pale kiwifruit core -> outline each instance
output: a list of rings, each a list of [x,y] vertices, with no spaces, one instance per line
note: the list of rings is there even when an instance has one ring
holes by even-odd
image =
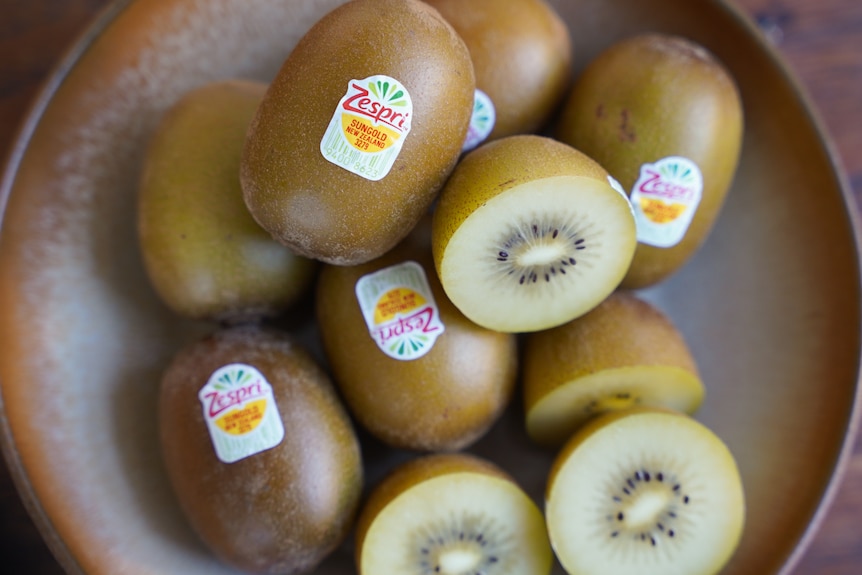
[[[508,232],[501,234],[495,254],[497,274],[505,276],[510,283],[514,280],[519,285],[556,281],[562,280],[564,276],[571,276],[579,261],[588,263],[591,255],[586,251],[583,258],[580,253],[588,248],[587,239],[591,226],[588,222],[570,220],[557,223],[549,223],[538,214],[522,222],[514,223]]]
[[[415,564],[421,566],[418,572],[422,575],[458,575],[470,573],[481,573],[489,575],[496,572],[505,573],[510,569],[511,554],[509,541],[513,535],[506,528],[484,514],[467,512],[459,514],[453,512],[447,520],[434,522],[416,531],[413,535],[411,545],[411,554]]]
[[[686,522],[680,509],[688,505],[691,501],[677,475],[660,470],[639,468],[610,482],[617,487],[613,490],[611,510],[605,517],[607,524],[607,536],[612,539],[621,538],[628,538],[636,542],[655,547],[663,540],[665,545],[675,538],[680,524]]]

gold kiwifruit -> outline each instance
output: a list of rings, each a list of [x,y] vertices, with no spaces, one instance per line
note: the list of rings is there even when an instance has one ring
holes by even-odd
[[[670,276],[692,257],[713,228],[736,171],[743,137],[743,110],[738,89],[730,72],[704,46],[682,37],[659,34],[645,34],[626,39],[608,48],[589,64],[576,82],[565,106],[556,136],[594,158],[618,180],[630,196],[638,221],[638,246],[631,267],[622,284],[629,289],[650,286]]]
[[[479,327],[461,314],[446,297],[434,272],[429,252],[404,241],[396,249],[370,262],[356,266],[323,265],[316,291],[316,315],[324,348],[336,383],[357,421],[372,434],[389,445],[408,449],[437,451],[460,449],[476,441],[497,420],[512,397],[517,365],[515,337]]]
[[[436,10],[417,0],[351,0],[327,14],[311,28],[287,58],[269,88],[250,127],[243,156],[241,178],[246,204],[257,221],[275,237],[300,254],[330,263],[345,265],[367,262],[394,247],[422,217],[459,158],[473,107],[475,80],[469,53],[462,40]]]
[[[488,141],[515,134],[535,132],[542,128],[563,98],[569,82],[572,53],[572,44],[568,27],[550,4],[544,0],[509,0],[503,5],[497,0],[424,0],[438,10],[460,35],[470,52],[476,76],[476,88],[483,93],[477,95],[477,105],[481,106],[470,135],[478,139],[483,126],[481,119],[490,115],[490,133],[485,137]]]
[[[745,496],[737,464],[731,451],[714,431],[689,416],[666,409],[631,408],[599,416],[575,433],[557,455],[550,471],[545,498],[545,517],[552,546],[563,568],[571,575],[610,573],[616,575],[713,575],[720,572],[738,547],[745,520]]]
[[[197,319],[234,320],[276,315],[287,308],[311,287],[317,262],[297,255],[275,240],[254,221],[244,204],[239,179],[239,166],[247,128],[266,90],[266,84],[241,80],[227,80],[205,84],[190,91],[165,113],[147,147],[138,197],[138,239],[147,274],[158,295],[176,314]]]
[[[220,560],[240,570],[257,573],[309,573],[344,540],[353,525],[363,483],[363,471],[359,444],[347,412],[328,377],[303,348],[285,333],[255,326],[225,328],[180,350],[165,371],[160,390],[159,409],[160,442],[168,475],[181,507],[193,530]]]
[[[638,406],[666,407],[692,414],[702,403],[705,391],[695,360],[683,335],[660,309],[631,292],[617,291],[588,313],[557,328],[529,334],[525,340],[522,373],[527,433],[536,443],[552,446],[560,445],[588,420],[603,413]]]
[[[356,561],[359,575],[374,575],[393,573],[401,575],[499,573],[514,575],[547,575],[551,571],[553,557],[541,510],[511,477],[494,463],[473,455],[460,453],[427,455],[399,465],[374,487],[359,516],[356,531]]]
[[[450,300],[472,321],[489,329],[508,332],[533,332],[557,326],[589,311],[616,289],[629,267],[635,248],[635,221],[629,201],[606,171],[588,156],[563,143],[537,135],[516,135],[489,142],[465,155],[442,191],[432,219],[432,249],[437,273]]]

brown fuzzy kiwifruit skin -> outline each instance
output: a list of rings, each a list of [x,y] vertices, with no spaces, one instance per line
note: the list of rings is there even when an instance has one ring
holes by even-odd
[[[447,298],[436,276],[428,249],[419,247],[411,237],[389,253],[371,262],[356,266],[323,266],[319,277],[316,295],[316,314],[324,347],[335,381],[351,412],[360,424],[376,437],[391,446],[422,451],[449,451],[464,448],[479,439],[499,417],[512,398],[517,370],[516,336],[492,331],[478,326],[463,316]],[[425,356],[406,361],[391,358],[380,350],[370,334],[355,294],[356,283],[363,275],[407,261],[415,261],[423,267],[445,329]]]
[[[181,508],[193,529],[221,561],[247,572],[289,574],[309,572],[343,541],[354,523],[363,484],[363,471],[359,445],[352,424],[329,379],[308,354],[286,334],[253,326],[223,329],[181,350],[164,373],[159,400],[160,441],[167,471]],[[228,464],[217,458],[197,394],[215,370],[235,361],[256,367],[273,388],[274,398],[284,425],[284,439],[276,446]]]
[[[313,284],[318,262],[298,256],[275,240],[255,222],[245,207],[239,180],[239,167],[246,131],[267,87],[264,83],[232,79],[205,84],[186,93],[165,113],[147,145],[137,197],[137,229],[139,246],[148,277],[161,300],[176,314],[191,318],[233,322],[275,316],[293,305]]]
[[[470,52],[476,76],[476,87],[486,93],[494,104],[496,115],[495,126],[486,141],[517,134],[534,132],[542,128],[563,98],[569,83],[572,45],[568,26],[545,0],[509,0],[503,4],[496,0],[424,0],[438,10],[462,37]]]
[[[742,144],[744,117],[739,93],[733,77],[717,58],[700,45],[681,37],[657,34],[646,34],[629,38],[611,46],[591,62],[577,80],[565,105],[555,136],[590,156],[602,165],[630,194],[643,164],[674,156],[683,156],[697,164],[703,176],[702,197],[687,232],[680,242],[671,247],[657,247],[639,241],[631,268],[622,283],[623,288],[643,288],[663,281],[687,262],[704,242],[717,218],[736,171]]]
[[[314,25],[293,50],[271,84],[249,129],[240,174],[246,206],[261,226],[298,253],[329,263],[348,265],[369,261],[394,247],[422,217],[458,159],[472,113],[475,79],[469,53],[462,40],[436,10],[417,0],[353,0],[333,10]],[[341,98],[345,95],[350,81],[383,74],[393,78],[405,86],[413,102],[411,127],[391,171],[376,182],[331,163],[322,154],[319,146]]]

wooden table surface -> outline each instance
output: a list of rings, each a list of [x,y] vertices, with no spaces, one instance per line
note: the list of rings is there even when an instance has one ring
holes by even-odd
[[[836,146],[857,200],[862,202],[862,0],[736,0],[758,23],[780,50],[811,96]],[[0,0],[0,161],[5,158],[18,127],[41,83],[63,52],[108,0]],[[859,575],[862,571],[862,441],[857,441],[854,453],[827,516],[794,575]],[[63,572],[51,556],[25,511],[4,464],[0,463],[0,571],[11,575],[58,574]]]

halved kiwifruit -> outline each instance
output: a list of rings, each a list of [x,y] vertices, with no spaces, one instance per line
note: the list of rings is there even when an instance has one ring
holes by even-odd
[[[601,166],[573,148],[548,138],[530,135],[506,137],[480,147],[464,157],[442,191],[432,222],[432,249],[438,275],[449,298],[473,323],[502,332],[530,332],[554,327],[582,315],[600,303],[619,285],[632,259],[636,243],[634,216],[629,201]]]
[[[551,471],[546,494],[546,519],[553,548],[561,564],[570,575],[609,573],[616,575],[707,575],[716,573],[725,565],[737,547],[744,524],[745,504],[740,476],[731,452],[715,433],[689,416],[673,412],[642,408],[611,413],[594,420],[573,436],[556,459]]]
[[[537,505],[505,472],[487,460],[461,453],[427,455],[403,464],[376,486],[360,514],[357,526],[357,565],[360,575],[398,574],[403,575],[460,575],[467,574],[548,575],[552,564],[552,554],[542,514]]]
[[[562,326],[527,335],[524,348],[523,387],[528,435],[537,443],[550,446],[562,444],[578,428],[591,418],[606,412],[640,405],[670,408],[691,414],[700,407],[706,393],[695,360],[681,332],[660,309],[630,292],[617,291],[588,313]]]

